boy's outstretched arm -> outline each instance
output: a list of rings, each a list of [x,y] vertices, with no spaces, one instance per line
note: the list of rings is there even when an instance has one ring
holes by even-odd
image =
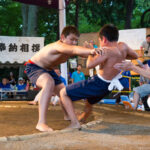
[[[123,42],[120,43],[123,44],[123,45],[127,51],[127,54],[126,59],[132,60],[133,59],[138,59],[138,54],[131,48],[125,43]]]
[[[77,55],[83,57],[88,57],[88,55],[92,54],[92,55],[96,54],[96,52],[94,48],[93,49],[91,48],[82,47],[80,46],[70,45],[63,43],[60,41],[56,42],[56,44],[54,45],[54,49],[55,49],[59,52],[64,54],[73,55]]]
[[[129,70],[131,70],[137,73],[138,73],[143,76],[150,79],[150,70],[146,70],[140,67],[136,66],[131,62],[127,61],[123,61],[122,63],[118,63],[114,65],[114,68],[120,70],[121,69],[122,70],[126,70],[124,71]]]

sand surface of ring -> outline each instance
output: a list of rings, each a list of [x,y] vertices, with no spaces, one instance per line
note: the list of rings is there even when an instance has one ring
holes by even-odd
[[[27,105],[27,102],[0,102],[0,139],[7,137],[7,141],[0,140],[0,150],[150,150],[150,112],[140,112],[127,110],[126,111],[122,105],[100,105],[98,104],[94,106],[93,113],[89,118],[88,121],[89,122],[96,120],[101,120],[99,123],[88,125],[80,131],[68,131],[66,132],[56,131],[43,136],[39,136],[39,131],[35,129],[38,117],[38,106],[33,106]],[[49,126],[55,130],[59,130],[63,129],[69,125],[69,121],[64,121],[62,112],[60,106],[54,106],[56,107],[50,105],[47,117],[47,121]],[[83,101],[75,102],[75,106],[78,112],[82,110],[84,105]],[[38,135],[32,138],[18,139],[20,140],[14,138],[17,134],[18,136],[25,135],[32,135],[30,134]],[[13,141],[8,137],[13,136]]]

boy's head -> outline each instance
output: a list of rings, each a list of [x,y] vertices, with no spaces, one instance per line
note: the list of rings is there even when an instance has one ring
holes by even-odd
[[[150,43],[150,35],[149,33],[146,37],[147,44],[148,43]]]
[[[117,42],[119,37],[119,33],[117,27],[116,27],[112,24],[107,24],[105,25],[101,28],[99,32],[99,38],[101,43],[101,41],[105,42],[105,40],[108,40],[110,42]]]
[[[21,77],[19,77],[18,82],[19,84],[23,84],[24,83],[24,79]]]
[[[61,72],[59,68],[55,68],[54,70],[58,76],[61,76]]]
[[[8,79],[7,78],[3,78],[2,80],[2,84],[5,85],[8,83]]]
[[[79,71],[81,71],[82,67],[82,65],[80,64],[78,64],[77,69]]]
[[[77,45],[78,39],[80,35],[79,32],[76,27],[72,26],[66,26],[63,30],[61,34],[61,41],[64,43],[71,45]]]
[[[143,68],[148,69],[149,68],[148,61],[149,60],[144,60],[143,63]]]

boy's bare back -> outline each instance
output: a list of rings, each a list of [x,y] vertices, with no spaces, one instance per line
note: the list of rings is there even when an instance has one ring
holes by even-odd
[[[116,76],[120,71],[116,70],[113,66],[117,63],[119,63],[126,59],[130,58],[131,57],[136,58],[137,56],[138,55],[124,43],[122,42],[118,43],[116,43],[116,45],[108,47],[107,47],[105,56],[101,56],[99,57],[104,57],[103,60],[104,61],[100,64],[100,68],[99,73],[104,79],[109,80],[110,80]]]

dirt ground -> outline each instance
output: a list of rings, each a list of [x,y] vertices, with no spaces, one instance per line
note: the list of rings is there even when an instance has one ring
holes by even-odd
[[[150,150],[150,112],[140,112],[127,110],[126,111],[122,105],[112,105],[96,104],[93,110],[93,114],[89,117],[88,122],[95,120],[101,119],[102,121],[100,123],[82,130],[80,131],[61,132],[53,133],[53,132],[46,136],[42,137],[33,137],[35,138],[19,141],[14,141],[0,142],[0,150],[63,150]],[[35,129],[38,117],[38,106],[27,105],[27,102],[0,102],[0,137],[8,136],[21,135],[26,135],[40,132]],[[63,120],[63,115],[60,106],[54,106],[56,107],[50,105],[47,117],[48,125],[52,127],[54,130],[58,130],[63,129],[69,125],[69,122]],[[77,111],[81,111],[85,103],[82,101],[74,103]]]

